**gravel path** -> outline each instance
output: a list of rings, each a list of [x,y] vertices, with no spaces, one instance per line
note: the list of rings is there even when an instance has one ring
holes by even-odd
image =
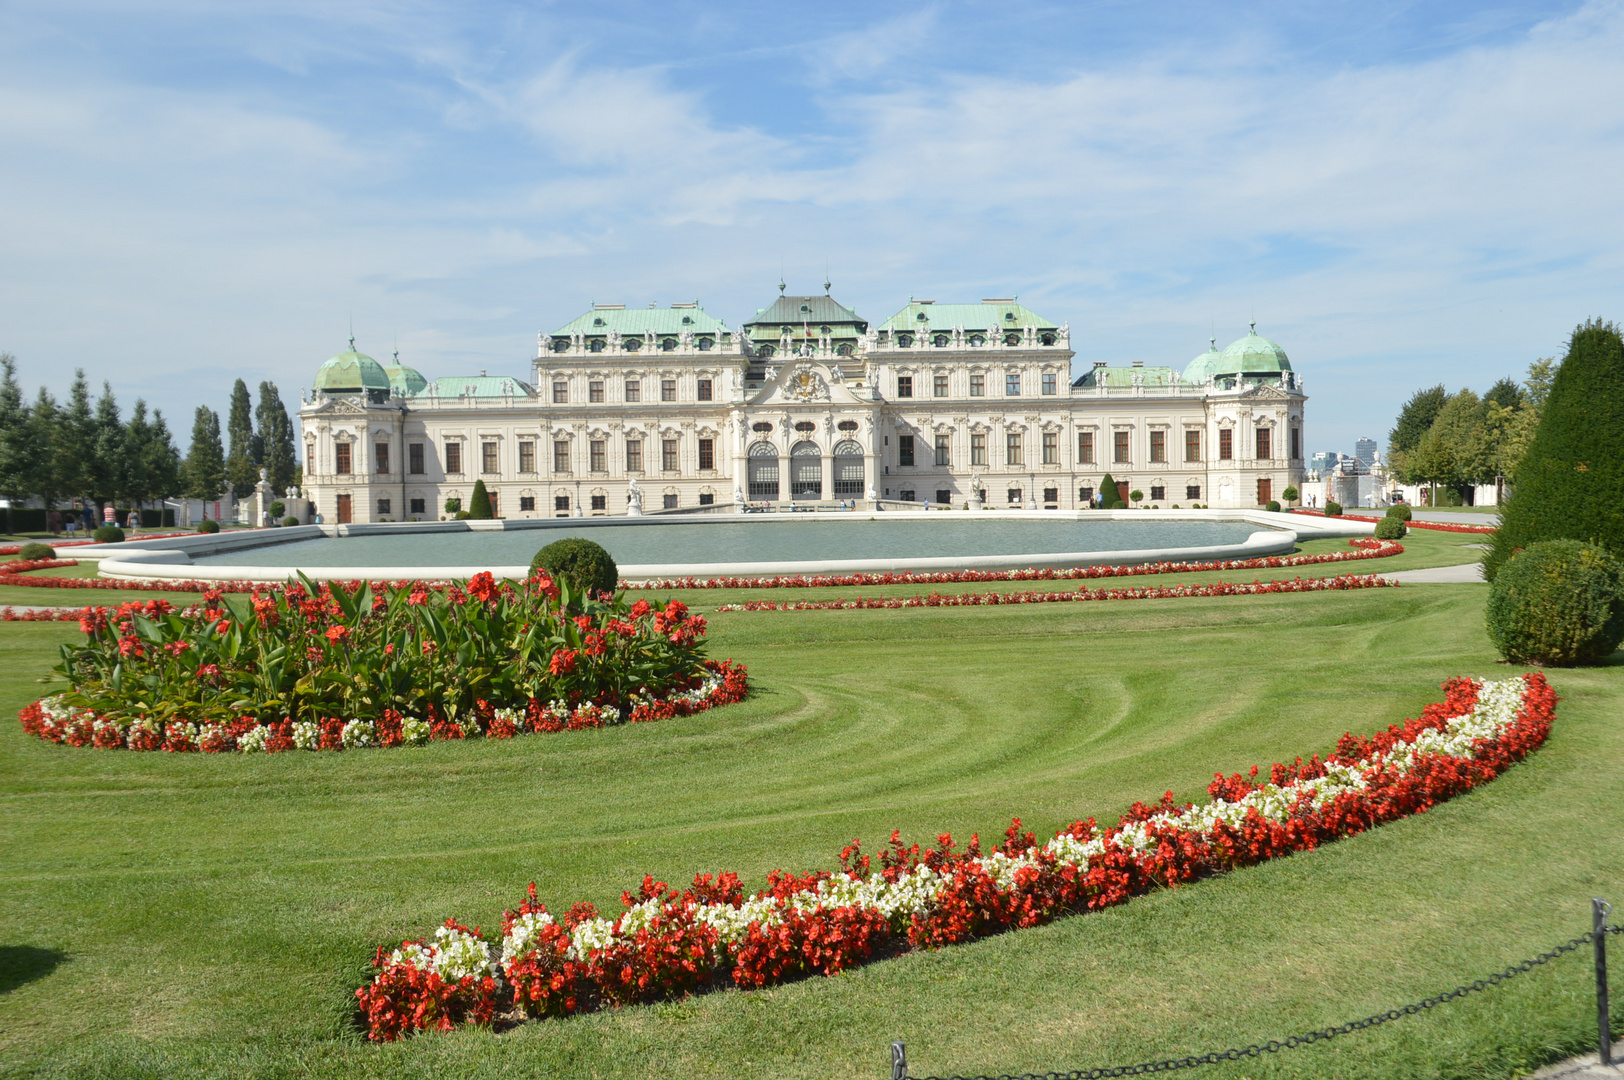
[[[1380,575],[1386,579],[1407,584],[1444,583],[1483,583],[1481,563],[1468,563],[1460,565],[1384,573]]]

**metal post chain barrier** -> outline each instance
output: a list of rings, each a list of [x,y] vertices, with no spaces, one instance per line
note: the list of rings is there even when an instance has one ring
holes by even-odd
[[[1607,923],[1607,916],[1610,912],[1610,906],[1604,899],[1596,898],[1592,900],[1593,910],[1593,928],[1591,933],[1594,942],[1595,970],[1598,1019],[1598,1061],[1603,1066],[1612,1065],[1612,1046],[1606,960],[1606,935],[1611,929]]]
[[[1341,1035],[1373,1028],[1495,986],[1552,961],[1589,943],[1595,942],[1600,1047],[1603,1063],[1610,1062],[1611,1042],[1606,988],[1605,935],[1624,932],[1624,926],[1608,926],[1605,916],[1610,909],[1602,900],[1595,900],[1593,911],[1595,928],[1544,953],[1482,978],[1420,1001],[1348,1023],[1241,1048],[1123,1066],[1102,1067],[1061,1072],[985,1075],[913,1076],[907,1072],[906,1045],[900,1041],[892,1042],[892,1080],[1094,1080],[1168,1072],[1269,1054],[1319,1043]]]

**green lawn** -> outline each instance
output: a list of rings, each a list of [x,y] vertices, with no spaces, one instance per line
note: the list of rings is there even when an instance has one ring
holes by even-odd
[[[390,751],[258,757],[108,753],[45,745],[0,722],[0,880],[7,919],[0,933],[0,1073],[99,1076],[881,1077],[890,1039],[906,1039],[915,1074],[1065,1068],[1128,1062],[1273,1038],[1395,1006],[1504,966],[1586,929],[1591,895],[1623,900],[1624,669],[1552,673],[1563,702],[1548,747],[1491,785],[1427,814],[1327,848],[1042,928],[756,993],[730,992],[491,1034],[470,1030],[375,1048],[354,1033],[350,996],[375,945],[426,931],[449,914],[492,930],[532,878],[555,908],[583,898],[608,908],[647,871],[676,883],[701,870],[736,869],[757,884],[769,869],[829,866],[849,838],[996,835],[1014,814],[1043,831],[1078,816],[1110,816],[1138,797],[1197,796],[1212,773],[1324,749],[1344,730],[1368,731],[1415,713],[1453,673],[1504,676],[1481,629],[1482,586],[1434,585],[1355,593],[908,612],[736,613],[712,617],[714,654],[747,661],[757,693],[749,702],[698,717],[630,728]],[[1594,1026],[1587,959],[1568,958],[1498,991],[1322,1047],[1200,1073],[1206,1077],[1504,1077],[1584,1047]],[[68,626],[0,625],[0,707],[8,716],[36,694]],[[1411,547],[1416,559],[1461,537],[1437,533]]]

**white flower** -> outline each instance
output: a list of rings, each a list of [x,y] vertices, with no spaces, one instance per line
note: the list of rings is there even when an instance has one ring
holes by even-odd
[[[265,752],[268,735],[268,728],[263,725],[256,725],[237,738],[237,747],[239,751],[244,753]]]
[[[295,746],[300,749],[313,751],[319,748],[319,730],[314,722],[306,721],[300,721],[293,724],[292,737]]]
[[[505,966],[534,949],[539,939],[541,929],[554,923],[552,916],[545,912],[524,913],[515,918],[508,932],[504,937],[502,945],[501,964]]]
[[[347,749],[375,746],[375,727],[371,722],[360,720],[351,720],[343,726],[341,739],[343,746]]]
[[[411,746],[420,746],[429,743],[431,736],[431,727],[426,721],[413,717],[405,717],[402,722],[402,740],[404,745]]]

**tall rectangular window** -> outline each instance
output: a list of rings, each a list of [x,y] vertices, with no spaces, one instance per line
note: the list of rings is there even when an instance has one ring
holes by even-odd
[[[1185,434],[1185,462],[1198,462],[1201,458],[1201,432],[1197,429],[1186,429]]]
[[[971,374],[969,380],[969,395],[973,397],[981,397],[985,395],[985,374]]]
[[[567,474],[571,472],[570,449],[570,443],[566,440],[558,440],[554,442],[553,461],[553,472]]]
[[[1129,432],[1124,430],[1113,431],[1113,463],[1129,463]]]
[[[678,439],[663,439],[662,444],[662,470],[673,472],[678,470]]]
[[[625,382],[625,400],[628,402],[640,402],[640,380],[628,378]]]
[[[1006,372],[1006,396],[1017,396],[1021,393],[1019,372]]]
[[[1219,452],[1218,456],[1220,460],[1233,460],[1233,430],[1228,428],[1219,430]]]
[[[948,376],[944,374],[936,374],[933,378],[933,395],[939,398],[948,397]]]
[[[1042,377],[1042,395],[1055,395],[1057,392],[1057,377],[1055,373],[1044,373]]]
[[[605,399],[604,384],[603,380],[591,380],[589,383],[589,403],[603,403]]]
[[[987,466],[987,450],[986,435],[982,433],[971,433],[971,466]]]
[[[676,379],[661,379],[661,402],[675,402],[677,399],[676,386]]]
[[[913,466],[915,462],[915,448],[913,435],[899,435],[899,466]]]
[[[1256,433],[1256,457],[1260,460],[1266,460],[1272,458],[1272,447],[1271,442],[1272,430],[1268,428],[1257,428]]]
[[[533,473],[536,471],[535,444],[532,440],[523,440],[518,443],[519,463],[519,473]]]
[[[410,473],[416,475],[425,474],[425,460],[423,443],[413,443],[408,446],[408,465]]]
[[[627,470],[631,472],[641,472],[643,468],[643,444],[641,438],[628,438],[625,445]]]
[[[708,378],[702,378],[697,381],[697,400],[702,401],[713,401],[713,380]]]
[[[1150,489],[1150,499],[1154,502],[1166,501],[1166,486],[1152,485]]]
[[[1080,464],[1093,464],[1095,460],[1094,432],[1085,431],[1078,434],[1078,460]]]
[[[589,440],[589,472],[607,472],[606,440]]]
[[[1015,466],[1023,464],[1023,458],[1022,437],[1020,433],[1011,432],[1006,434],[1006,465]]]
[[[352,452],[350,443],[339,442],[335,444],[335,472],[340,475],[348,475],[352,473]]]
[[[1291,448],[1291,459],[1296,460],[1301,458],[1301,429],[1293,426],[1290,430]]]
[[[377,504],[378,508],[378,514],[381,516],[388,516],[391,512],[392,500],[385,498],[378,500]]]
[[[1150,433],[1150,462],[1155,463],[1165,463],[1167,459],[1166,454],[1166,431],[1152,429]]]
[[[389,444],[381,442],[375,444],[375,472],[379,474],[388,474],[390,470],[390,463]]]
[[[713,471],[715,467],[714,452],[714,439],[701,437],[698,441],[698,468],[703,471]]]
[[[445,461],[446,473],[452,475],[458,475],[462,473],[461,452],[461,442],[452,441],[445,444]]]
[[[559,404],[568,402],[568,385],[567,381],[553,381],[552,390],[553,402]]]
[[[1058,432],[1043,432],[1042,437],[1042,446],[1043,464],[1058,464]]]
[[[912,376],[898,376],[897,381],[897,394],[899,398],[911,398],[913,395],[913,381]]]
[[[482,441],[482,473],[493,474],[499,472],[498,457],[498,443],[493,440]]]
[[[938,434],[935,438],[935,465],[940,466],[949,466],[951,462],[950,435]]]

